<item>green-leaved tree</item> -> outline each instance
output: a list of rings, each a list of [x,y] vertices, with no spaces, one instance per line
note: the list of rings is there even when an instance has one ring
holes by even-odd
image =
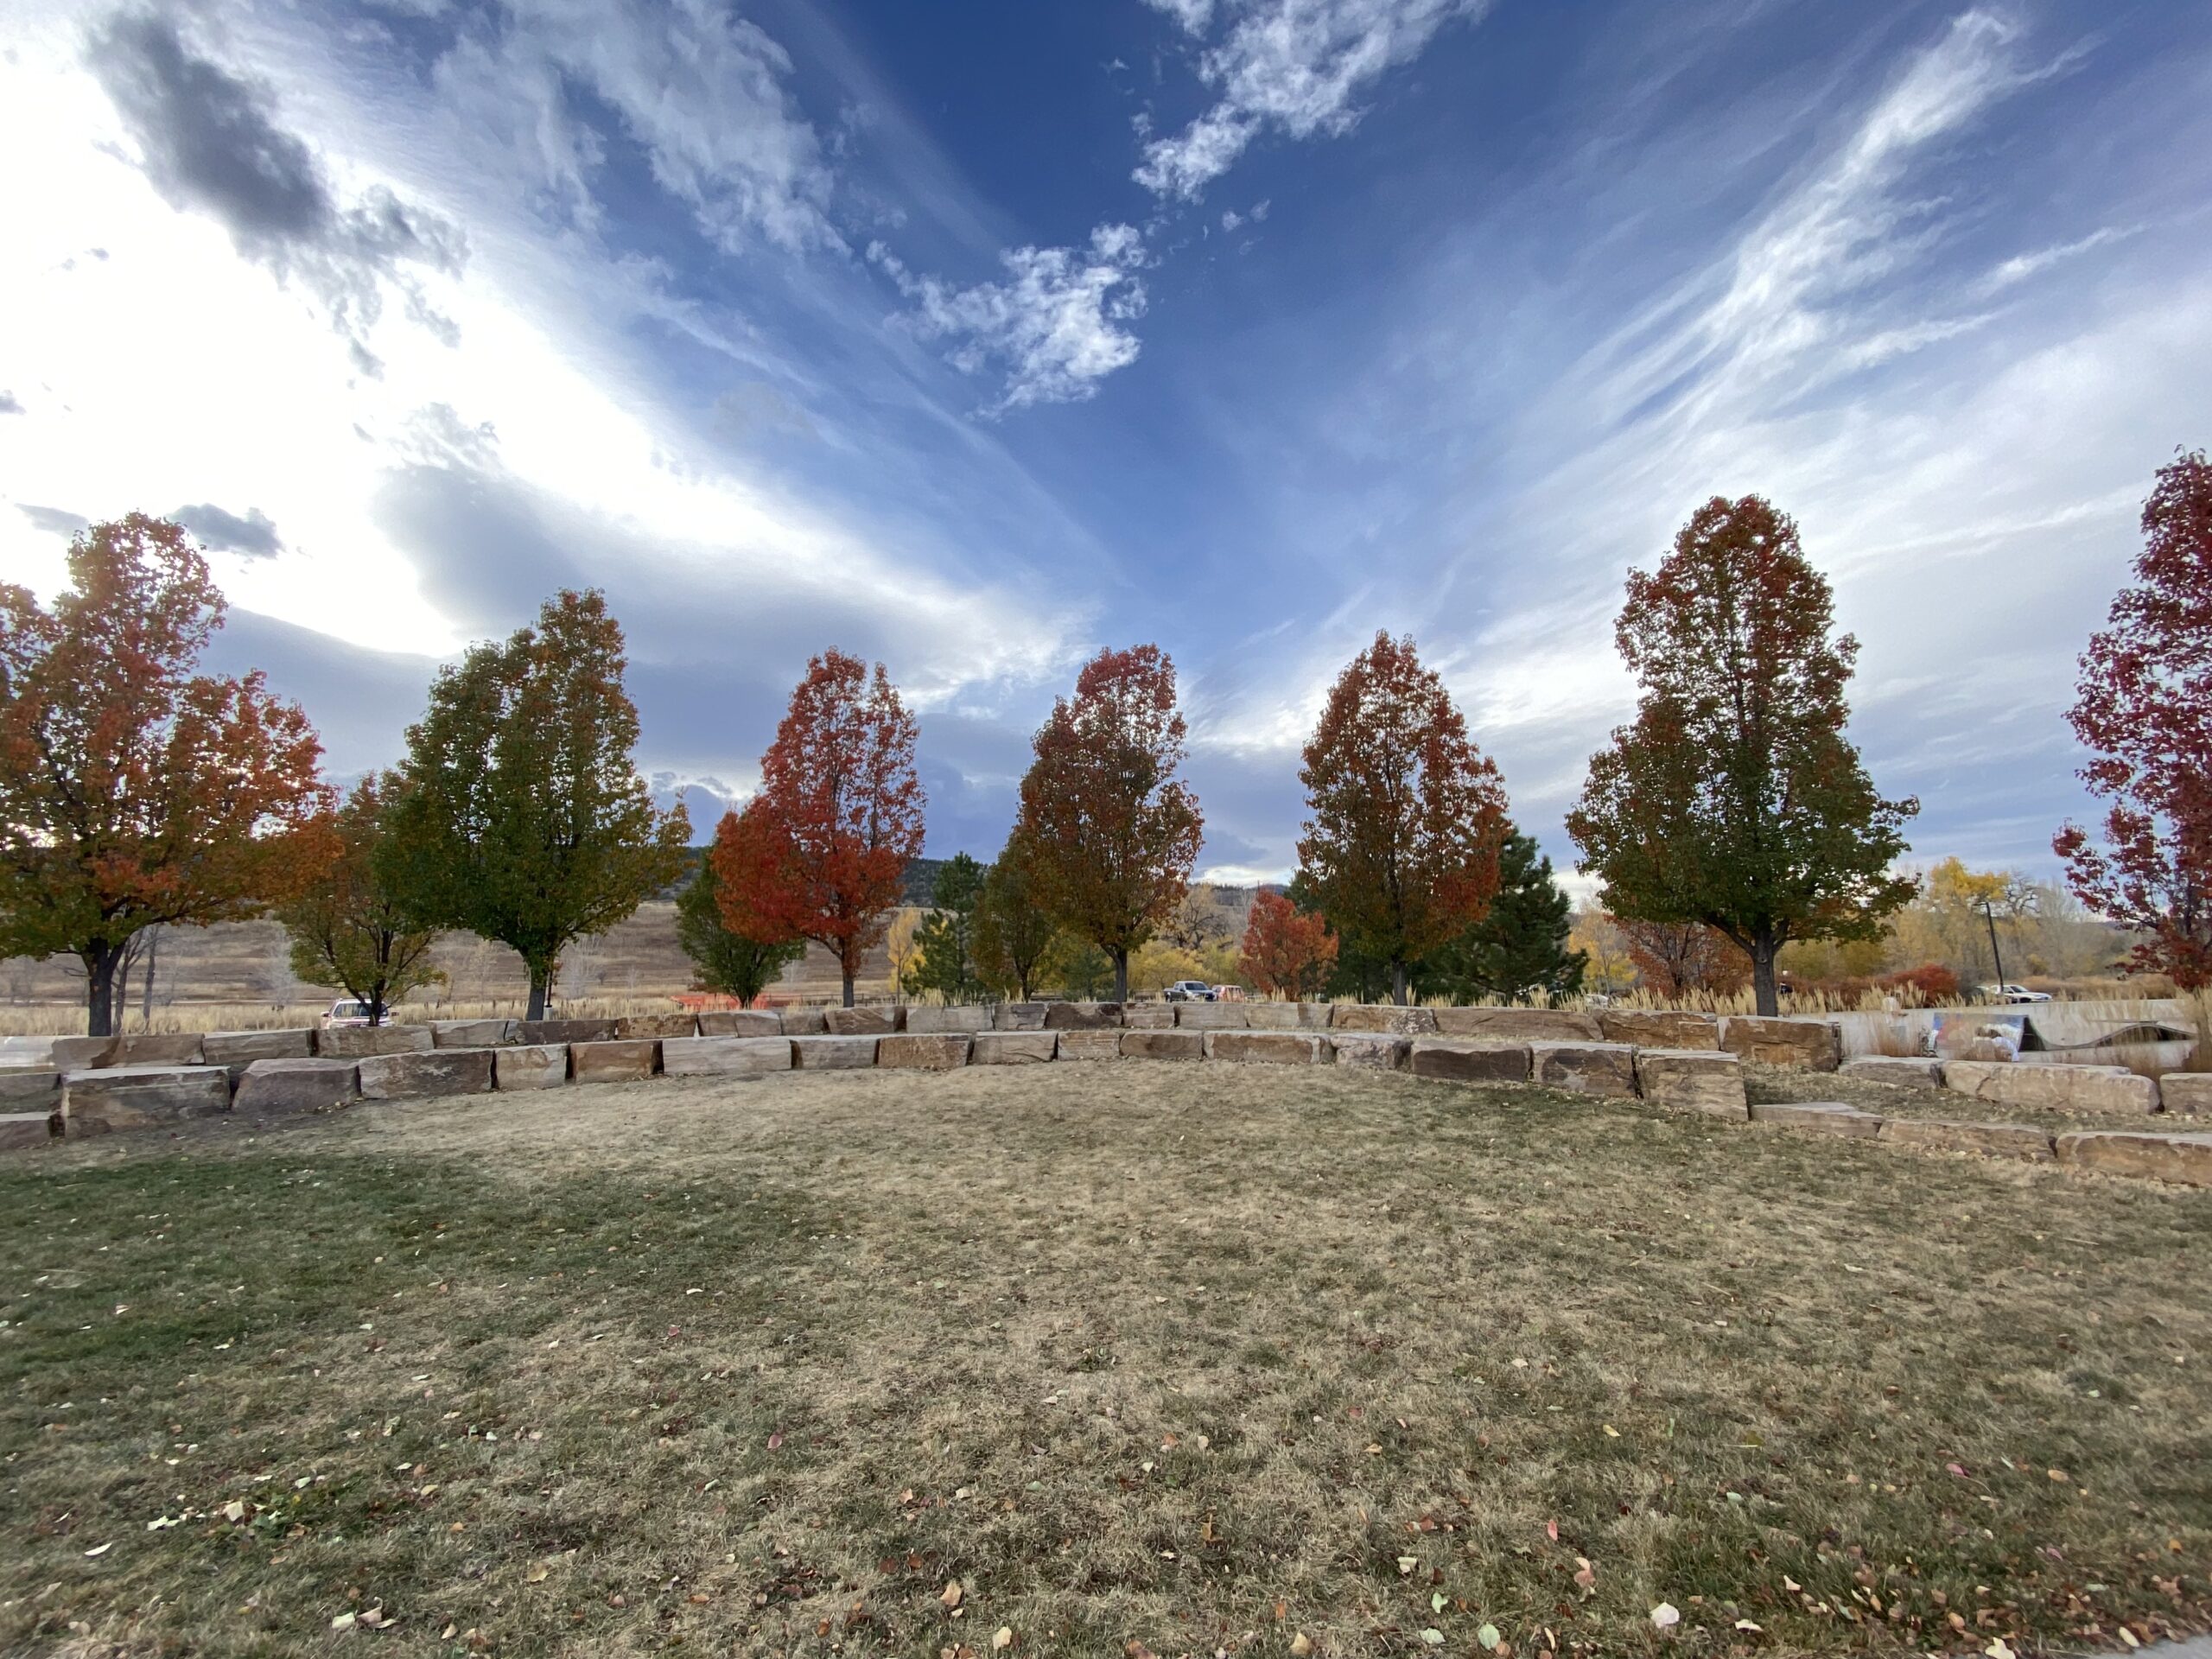
[[[909,995],[934,991],[950,1003],[973,999],[982,988],[976,955],[976,926],[978,906],[985,885],[987,868],[963,851],[944,862],[936,873],[931,891],[931,907],[916,931],[917,959],[905,975],[903,988]]]
[[[1532,836],[1510,831],[1501,852],[1499,886],[1487,916],[1438,952],[1427,965],[1435,987],[1460,1000],[1492,997],[1511,1001],[1551,1002],[1580,991],[1587,959],[1583,952],[1568,949],[1572,903],[1554,879],[1553,867]]]
[[[778,938],[772,926],[759,918],[746,918],[747,925],[735,925],[721,900],[720,880],[711,858],[702,858],[697,875],[680,892],[677,903],[678,943],[694,963],[698,987],[736,998],[742,1007],[750,1007],[765,989],[779,982],[785,966],[804,956],[805,942],[795,938]]]
[[[365,774],[353,788],[335,817],[339,853],[310,888],[275,912],[289,934],[290,970],[309,985],[336,985],[366,1007],[371,1026],[381,1025],[389,1010],[412,991],[446,979],[430,958],[437,931],[410,915],[376,868],[376,851],[390,806],[401,785],[397,773]]]

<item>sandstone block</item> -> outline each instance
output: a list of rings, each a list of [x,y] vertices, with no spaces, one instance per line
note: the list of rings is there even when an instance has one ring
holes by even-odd
[[[575,1084],[628,1082],[651,1078],[659,1068],[660,1042],[651,1039],[618,1039],[607,1041],[571,1045],[569,1050],[572,1079]]]
[[[880,1007],[831,1007],[824,1011],[825,1032],[834,1035],[883,1035],[899,1031],[903,1009],[893,1006]]]
[[[1168,1060],[1199,1060],[1205,1058],[1205,1033],[1200,1030],[1127,1030],[1122,1033],[1119,1052],[1124,1058]]]
[[[359,1098],[359,1063],[351,1059],[280,1058],[250,1061],[238,1084],[233,1109],[243,1115],[267,1115],[326,1109]]]
[[[2089,1169],[2200,1186],[2212,1185],[2212,1135],[2102,1131],[2065,1133],[2056,1138],[2056,1154],[2059,1162]]]
[[[1046,1029],[1047,1005],[1042,1002],[1001,1002],[995,1012],[994,1028],[1001,1032],[1038,1032]]]
[[[1225,1002],[1181,1002],[1173,1005],[1177,1028],[1195,1031],[1244,1030],[1249,1027],[1245,1007],[1243,1003]]]
[[[518,1021],[510,1040],[530,1046],[563,1045],[615,1039],[617,1033],[615,1019],[610,1018],[568,1018]]]
[[[1205,1058],[1211,1060],[1243,1063],[1311,1065],[1328,1062],[1332,1053],[1330,1038],[1303,1032],[1263,1032],[1224,1030],[1204,1033]]]
[[[1839,1103],[1772,1103],[1751,1104],[1750,1111],[1752,1121],[1816,1132],[1856,1138],[1873,1137],[1884,1130],[1885,1119]]]
[[[880,1039],[876,1063],[880,1067],[946,1071],[967,1065],[973,1037],[968,1033],[899,1033]]]
[[[1594,1014],[1603,1039],[1668,1051],[1713,1051],[1719,1048],[1719,1020],[1714,1015],[1688,1012],[1651,1010],[1605,1009]]]
[[[47,1110],[58,1104],[61,1073],[49,1067],[0,1067],[0,1102],[11,1109],[41,1108]]]
[[[226,1067],[235,1087],[251,1062],[265,1059],[306,1059],[314,1057],[314,1032],[307,1028],[207,1033],[202,1039],[202,1063]]]
[[[359,1067],[360,1093],[366,1099],[388,1099],[460,1096],[489,1092],[494,1085],[494,1048],[466,1050],[448,1048],[376,1055],[361,1058]]]
[[[1531,1054],[1529,1046],[1459,1039],[1412,1039],[1407,1068],[1415,1076],[1441,1080],[1478,1084],[1524,1084],[1530,1078]]]
[[[221,1067],[144,1065],[122,1066],[64,1072],[62,1109],[68,1135],[73,1137],[123,1130],[168,1126],[184,1120],[221,1114],[232,1109],[229,1074]]]
[[[757,1076],[792,1069],[792,1039],[781,1037],[703,1037],[667,1039],[661,1042],[662,1070],[667,1076]]]
[[[1301,1028],[1299,1004],[1287,1001],[1253,1001],[1243,1005],[1248,1027],[1252,1029],[1294,1030]]]
[[[1828,1021],[1809,1019],[1731,1016],[1722,1020],[1719,1046],[1741,1057],[1772,1065],[1834,1071],[1840,1062],[1840,1042],[1837,1028]]]
[[[516,1040],[517,1020],[500,1018],[431,1021],[430,1027],[434,1047],[478,1048],[502,1046]]]
[[[2192,1114],[2212,1113],[2212,1073],[2190,1073],[2171,1072],[2158,1080],[2163,1108],[2167,1112]]]
[[[1409,1036],[1433,1034],[1439,1031],[1438,1012],[1428,1008],[1384,1004],[1376,1005],[1339,1003],[1331,1005],[1328,1029]]]
[[[1056,1059],[1062,1061],[1090,1061],[1118,1058],[1122,1032],[1117,1028],[1096,1029],[1071,1028],[1057,1032]]]
[[[1619,1098],[1634,1098],[1636,1094],[1635,1050],[1629,1046],[1601,1043],[1538,1042],[1531,1042],[1532,1080],[1540,1085],[1573,1092]]]
[[[886,1039],[876,1036],[834,1036],[825,1034],[791,1039],[794,1067],[800,1070],[836,1070],[872,1068],[879,1063],[879,1046]]]
[[[433,1032],[429,1027],[387,1026],[378,1027],[326,1027],[316,1032],[315,1046],[317,1057],[353,1058],[409,1052],[428,1052],[434,1047]]]
[[[2031,1125],[1970,1122],[1964,1122],[1894,1118],[1886,1120],[1879,1135],[1884,1141],[1944,1151],[1959,1151],[2024,1159],[2033,1161],[2050,1161],[2055,1156],[2050,1132]]]
[[[1663,1108],[1694,1111],[1741,1121],[1750,1116],[1738,1057],[1711,1050],[1666,1050],[1645,1048],[1635,1051],[1634,1072],[1637,1090],[1647,1102]]]
[[[779,1010],[782,1034],[791,1037],[823,1035],[828,1033],[826,1009],[815,1006],[792,1006]]]
[[[970,1065],[1034,1064],[1051,1061],[1056,1058],[1058,1034],[1039,1029],[979,1033],[974,1039],[970,1057]]]
[[[696,1016],[697,1035],[710,1038],[769,1038],[791,1035],[780,1014],[773,1010],[707,1010]]]
[[[198,1065],[205,1063],[201,1034],[195,1033],[139,1033],[122,1037],[116,1065]]]
[[[1444,1007],[1434,1010],[1435,1029],[1441,1034],[1497,1042],[1598,1042],[1605,1040],[1596,1020],[1589,1014],[1572,1010],[1521,1007]]]
[[[1900,1086],[1932,1090],[1940,1089],[1944,1085],[1944,1062],[1939,1059],[1906,1057],[1863,1056],[1843,1060],[1840,1068],[1840,1074],[1850,1077]]]
[[[0,1151],[24,1149],[45,1145],[54,1138],[54,1118],[49,1113],[29,1112],[0,1114]]]
[[[686,1038],[699,1034],[697,1016],[690,1012],[680,1011],[625,1015],[616,1018],[613,1040],[661,1039],[674,1038]]]
[[[906,1032],[920,1034],[957,1033],[971,1035],[991,1028],[991,1008],[982,1005],[938,1007],[908,1005],[903,1027]]]
[[[1160,1030],[1173,1029],[1177,1024],[1177,1005],[1159,1002],[1124,1004],[1122,1013],[1122,1024],[1125,1029]]]
[[[1296,1005],[1298,1009],[1297,1028],[1307,1030],[1322,1031],[1330,1028],[1334,1005],[1326,1002],[1302,1001]]]
[[[1389,1033],[1347,1032],[1331,1034],[1336,1064],[1342,1067],[1374,1070],[1403,1070],[1407,1065],[1414,1039]]]
[[[495,1049],[494,1072],[496,1087],[502,1091],[536,1090],[563,1086],[569,1082],[570,1046],[567,1045],[519,1045]]]
[[[1108,1002],[1053,1002],[1046,1005],[1046,1028],[1058,1031],[1119,1028],[1122,1023],[1122,1005]]]
[[[1944,1065],[1945,1086],[1980,1100],[2041,1109],[2105,1111],[2144,1114],[2158,1111],[2160,1097],[2158,1085],[2121,1067],[1992,1061],[1953,1060]]]
[[[120,1051],[121,1039],[114,1038],[73,1037],[54,1038],[49,1049],[49,1062],[57,1071],[65,1071],[100,1068],[115,1064]]]

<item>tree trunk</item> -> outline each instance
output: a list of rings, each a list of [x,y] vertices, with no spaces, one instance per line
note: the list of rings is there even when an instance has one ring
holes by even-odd
[[[105,1038],[114,1036],[114,983],[117,967],[124,952],[121,946],[101,946],[80,956],[86,972],[88,996],[87,1013],[87,1033],[93,1037]]]
[[[1128,952],[1125,948],[1111,952],[1115,972],[1114,988],[1116,1002],[1126,1005],[1128,999]]]
[[[534,1021],[545,1020],[551,976],[548,964],[533,962],[530,963],[530,988],[525,1019]]]
[[[1408,966],[1402,962],[1391,963],[1392,997],[1395,1004],[1402,1007],[1408,1004]]]
[[[2199,1071],[2212,1071],[2212,987],[2199,987],[2188,993],[2194,1014],[2196,1039],[2185,1068]]]
[[[1779,1014],[1776,970],[1776,959],[1781,944],[1770,934],[1763,932],[1752,936],[1751,953],[1756,1013],[1761,1016],[1772,1017]]]
[[[842,974],[842,1006],[849,1008],[855,1007],[855,977],[853,972],[849,969]]]

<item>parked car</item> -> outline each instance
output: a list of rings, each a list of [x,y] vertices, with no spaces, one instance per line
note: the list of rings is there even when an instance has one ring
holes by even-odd
[[[1246,995],[1245,988],[1240,984],[1220,984],[1213,987],[1214,999],[1220,1001],[1237,1001],[1245,1000]]]
[[[324,1028],[366,1027],[370,1023],[370,1009],[366,1003],[353,999],[340,999],[333,1003],[328,1012],[321,1017],[321,1023]]]
[[[1173,983],[1166,987],[1163,994],[1164,1000],[1171,1002],[1184,1001],[1213,1001],[1217,1000],[1215,990],[1205,982],[1194,981],[1183,981]]]
[[[2050,995],[2032,990],[2018,984],[1983,984],[1977,988],[1986,1001],[2009,1004],[2040,1003],[2052,1001]]]

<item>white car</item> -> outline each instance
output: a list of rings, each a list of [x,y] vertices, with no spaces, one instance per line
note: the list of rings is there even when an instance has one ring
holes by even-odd
[[[2042,1003],[2052,1001],[2050,995],[2032,990],[2018,984],[1983,984],[1978,988],[1986,1001],[2008,1004]]]
[[[321,1023],[325,1029],[338,1028],[366,1027],[370,1022],[370,1008],[367,1003],[351,999],[340,999],[334,1001],[327,1014],[323,1015]]]

